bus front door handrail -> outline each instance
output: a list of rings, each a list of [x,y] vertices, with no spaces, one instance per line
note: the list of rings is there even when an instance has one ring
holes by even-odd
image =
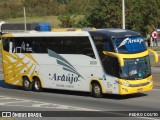
[[[152,53],[153,53],[155,60],[155,62],[158,62],[158,56],[157,52],[153,51],[155,50],[149,49],[147,50]]]
[[[104,51],[103,50],[103,54],[110,56],[112,56],[118,58],[118,60],[120,64],[120,66],[124,67],[122,66],[124,66],[124,61],[122,57],[116,53]]]

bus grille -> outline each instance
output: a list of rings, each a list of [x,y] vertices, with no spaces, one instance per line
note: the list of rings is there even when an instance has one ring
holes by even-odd
[[[137,84],[129,84],[129,87],[139,87],[148,85],[150,82],[145,82],[147,83]]]

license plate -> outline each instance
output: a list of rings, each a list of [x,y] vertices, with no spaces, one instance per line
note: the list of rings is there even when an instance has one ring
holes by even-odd
[[[143,88],[139,88],[138,87],[137,92],[142,92]]]

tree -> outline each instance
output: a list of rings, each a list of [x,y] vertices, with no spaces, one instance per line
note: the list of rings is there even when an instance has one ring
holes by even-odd
[[[81,26],[81,24],[85,24],[89,27],[104,28],[114,27],[119,28],[121,27],[121,13],[120,11],[121,7],[119,5],[120,1],[118,0],[98,0],[98,4],[95,4],[97,5],[90,7],[92,6],[88,7],[88,11],[87,13],[89,14],[85,14],[85,18],[78,23],[78,24],[76,25]]]
[[[58,0],[56,1],[62,4],[66,4],[70,2],[70,0]]]
[[[160,4],[160,0],[154,0],[150,1],[144,0],[127,0],[125,1],[126,7],[126,29],[129,29],[137,31],[145,35],[145,34],[149,33],[151,28],[153,29],[154,28],[160,27]],[[75,25],[79,27],[84,26],[89,26],[99,28],[111,28],[109,27],[117,28],[121,28],[122,26],[122,5],[121,0],[97,0],[98,2],[96,5],[88,7],[88,9],[85,14],[85,17],[78,22],[79,23]]]
[[[153,30],[154,27],[157,28],[160,22],[160,10],[158,9],[160,6],[160,1],[158,0],[146,1],[148,0],[128,0],[128,1],[126,0],[126,28],[135,30],[140,32],[144,35],[145,35],[151,32],[150,28],[151,29]]]
[[[61,25],[60,26],[64,28],[69,28],[73,27],[75,22],[74,17],[76,16],[72,15],[67,15],[65,16],[60,16],[58,17],[61,22]]]

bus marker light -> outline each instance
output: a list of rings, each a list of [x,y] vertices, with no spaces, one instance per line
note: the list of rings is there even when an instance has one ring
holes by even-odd
[[[138,87],[137,92],[142,92],[143,88],[139,88]]]
[[[129,91],[125,88],[122,88],[123,91],[127,92]]]

